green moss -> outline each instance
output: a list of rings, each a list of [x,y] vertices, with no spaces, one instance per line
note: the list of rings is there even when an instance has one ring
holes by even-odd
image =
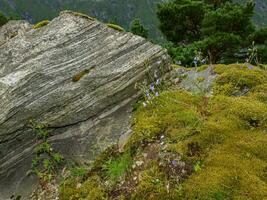
[[[245,64],[235,64],[231,65],[218,65],[214,68],[215,72],[219,74],[218,78],[216,80],[214,87],[214,94],[234,95],[238,95],[244,93],[246,93],[246,91],[266,82],[267,80],[267,72],[257,67],[253,66],[248,66]]]
[[[120,32],[124,32],[125,30],[120,26],[115,24],[109,23],[106,25],[111,28]]]
[[[250,199],[263,200],[267,195],[267,86],[266,71],[256,67],[234,64],[236,65],[218,65],[213,68],[218,75],[214,87],[214,95],[210,97],[202,96],[181,90],[164,91],[157,97],[150,101],[145,107],[139,106],[133,115],[132,134],[126,145],[123,153],[118,152],[116,147],[108,150],[98,158],[88,176],[88,180],[97,175],[100,181],[94,182],[98,193],[110,199],[132,199],[136,200],[149,199],[153,200],[162,199],[179,199],[186,200],[197,199],[201,200]],[[77,182],[66,190],[66,194],[70,197],[69,190],[74,190],[77,197],[85,198],[75,186]],[[138,167],[131,167],[138,161],[142,161],[142,165]],[[172,166],[176,163],[181,163],[177,166],[185,166],[184,170]],[[242,93],[245,88],[249,89],[246,93]],[[110,183],[103,186],[103,182]],[[187,176],[183,176],[186,172]]]
[[[176,134],[182,131],[183,133],[183,137],[193,134],[195,129],[201,124],[201,117],[197,110],[197,105],[194,105],[200,102],[200,98],[189,93],[184,91],[180,91],[176,92],[167,92],[163,93],[150,104],[146,107],[142,107],[135,113],[133,122],[134,124],[133,134],[130,139],[126,147],[131,148],[135,148],[143,143],[151,142],[157,139],[161,134],[165,135],[171,139],[169,140],[178,140],[183,138]]]
[[[214,149],[204,163],[204,169],[192,176],[184,183],[185,195],[185,199],[216,199],[220,193],[221,199],[264,199],[267,195],[267,184],[264,180],[264,170],[267,166],[266,160],[259,159],[259,157],[255,155],[254,151],[260,152],[265,156],[262,156],[266,159],[266,154],[261,151],[264,147],[264,141],[266,142],[267,136],[263,137],[262,133],[252,132],[242,132],[244,133],[237,134],[222,145]]]
[[[259,100],[265,103],[267,103],[267,84],[262,84],[260,85],[255,87],[250,94],[251,97]]]
[[[264,70],[267,70],[267,65],[265,64],[260,64],[259,67]]]
[[[33,26],[33,29],[38,29],[45,26],[49,24],[51,22],[48,20],[44,20],[40,22],[39,22]]]
[[[184,68],[182,66],[175,64],[171,64],[171,68],[174,69]]]
[[[164,173],[161,172],[157,166],[152,164],[151,168],[148,169],[144,171],[140,174],[140,182],[136,189],[136,191],[132,194],[131,199],[134,200],[153,200],[170,199],[169,196],[166,186],[166,182],[167,180]]]
[[[93,176],[81,184],[74,179],[70,179],[61,184],[59,194],[59,198],[62,200],[78,200],[82,199],[99,200],[106,200],[106,197],[105,192],[102,185],[101,180],[98,176]]]
[[[203,65],[199,67],[197,67],[197,72],[200,72],[205,70],[210,66],[208,65]]]

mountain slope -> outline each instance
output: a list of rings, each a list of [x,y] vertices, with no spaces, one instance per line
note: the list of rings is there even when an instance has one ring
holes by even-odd
[[[0,0],[0,11],[2,11],[9,16],[15,13],[21,17],[33,23],[37,22],[44,19],[52,19],[57,16],[60,11],[68,9],[77,11],[82,12],[97,18],[106,22],[112,21],[121,25],[125,28],[129,28],[130,22],[135,18],[140,18],[144,25],[150,29],[151,38],[158,39],[162,37],[157,27],[158,23],[155,11],[157,3],[161,3],[167,0],[27,0],[27,3],[23,2],[19,0]],[[255,3],[256,3],[254,21],[259,26],[267,26],[267,0],[256,0]],[[245,3],[247,0],[236,0],[236,2],[241,3]]]
[[[267,26],[267,0],[255,0],[255,8],[254,21],[256,25],[260,27],[263,26]],[[247,1],[245,0],[236,0],[236,2],[240,3],[244,3]]]
[[[31,0],[27,0],[27,3],[23,2],[19,0],[0,0],[0,10],[9,15],[13,15],[13,13],[16,13],[23,18],[33,23],[37,22],[44,19],[51,19],[57,16],[60,11],[68,9],[77,11],[82,12],[102,20],[105,22],[111,21],[119,24],[127,28],[128,28],[131,21],[135,18],[140,18],[143,23],[150,29],[151,34],[154,38],[159,36],[160,34],[157,28],[157,20],[155,12],[156,8],[156,4],[161,2],[164,0],[96,0]]]

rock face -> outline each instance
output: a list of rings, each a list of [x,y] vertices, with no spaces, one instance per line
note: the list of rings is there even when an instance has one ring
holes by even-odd
[[[0,29],[0,156],[0,199],[5,199],[13,194],[24,196],[30,192],[37,178],[33,176],[26,176],[27,171],[31,168],[31,162],[33,155],[33,150],[35,146],[35,135],[28,125],[30,118],[48,126],[52,135],[49,139],[55,149],[62,153],[66,159],[73,159],[78,162],[90,162],[97,154],[108,146],[117,142],[120,137],[129,130],[129,124],[131,113],[131,103],[142,93],[134,88],[135,84],[147,80],[147,73],[160,73],[160,68],[168,69],[170,59],[164,49],[130,33],[118,32],[95,20],[70,12],[62,12],[60,16],[51,21],[47,26],[34,30],[27,22],[21,21],[8,23]],[[11,37],[7,34],[8,30],[18,33]]]

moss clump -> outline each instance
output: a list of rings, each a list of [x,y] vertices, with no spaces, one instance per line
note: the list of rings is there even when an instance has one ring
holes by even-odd
[[[197,72],[200,72],[205,70],[210,66],[208,65],[203,65],[199,67],[197,67]]]
[[[205,161],[203,170],[190,177],[184,184],[184,197],[187,199],[230,199],[264,199],[267,195],[267,183],[265,178],[266,160],[266,145],[264,145],[267,141],[267,137],[260,132],[256,131],[243,131],[239,133],[235,132],[235,135],[221,145],[209,152],[209,156]]]
[[[45,26],[49,24],[51,22],[48,20],[43,20],[43,21],[36,23],[33,27],[33,29],[38,29]]]
[[[134,200],[156,200],[169,199],[170,195],[168,193],[166,186],[167,182],[167,178],[166,178],[164,173],[159,169],[155,163],[151,164],[151,168],[148,169],[143,171],[140,175],[140,182],[137,187],[135,192],[131,195],[131,199]]]
[[[218,65],[214,68],[215,72],[219,74],[218,78],[216,80],[214,87],[214,94],[235,95],[242,95],[244,94],[251,89],[257,86],[258,85],[265,83],[267,80],[267,72],[262,70],[259,68],[251,65],[241,64],[235,64],[231,65]]]
[[[108,23],[107,26],[111,28],[120,32],[125,32],[125,29],[118,25],[110,23]]]
[[[62,200],[78,200],[82,199],[99,200],[106,200],[106,195],[104,190],[102,184],[100,177],[96,176],[93,176],[81,184],[80,182],[75,179],[70,179],[61,184],[59,194],[59,198]]]
[[[133,121],[134,125],[133,129],[134,133],[130,139],[126,147],[131,148],[135,148],[143,144],[154,141],[161,135],[165,135],[174,141],[182,140],[187,137],[193,134],[201,123],[201,116],[197,109],[198,103],[200,102],[201,98],[184,91],[180,91],[178,92],[166,92],[162,94],[146,107],[140,108],[135,114]]]

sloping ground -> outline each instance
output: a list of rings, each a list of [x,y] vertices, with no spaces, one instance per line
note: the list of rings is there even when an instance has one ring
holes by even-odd
[[[31,169],[31,160],[33,159],[34,149],[40,142],[36,135],[30,122],[34,121],[45,125],[51,134],[48,140],[54,148],[63,154],[66,159],[74,159],[80,163],[87,163],[108,146],[115,143],[129,128],[129,121],[131,114],[131,102],[140,96],[140,92],[134,88],[135,84],[147,80],[146,73],[151,72],[159,75],[168,69],[169,57],[164,49],[132,34],[110,28],[104,24],[85,15],[66,11],[49,23],[45,22],[34,30],[28,23],[21,21],[11,21],[0,29],[0,126],[0,200],[15,194],[20,195],[30,191],[32,186],[36,181],[36,177],[32,175],[26,176],[27,171]]]
[[[196,94],[176,88],[167,91],[163,91],[159,96],[147,101],[139,106],[133,117],[133,133],[122,151],[115,146],[104,153],[98,158],[89,172],[80,177],[72,176],[60,185],[60,199],[64,200],[89,199],[124,199],[141,200],[184,199],[213,200],[240,199],[263,200],[267,198],[267,71],[247,64],[235,64],[230,66],[222,65],[201,68],[205,71],[203,78],[197,76],[195,85],[208,80],[205,74],[212,69],[217,75],[212,85],[212,96],[200,90]],[[188,78],[192,79],[190,72],[188,76],[180,75],[180,82],[189,82]]]

